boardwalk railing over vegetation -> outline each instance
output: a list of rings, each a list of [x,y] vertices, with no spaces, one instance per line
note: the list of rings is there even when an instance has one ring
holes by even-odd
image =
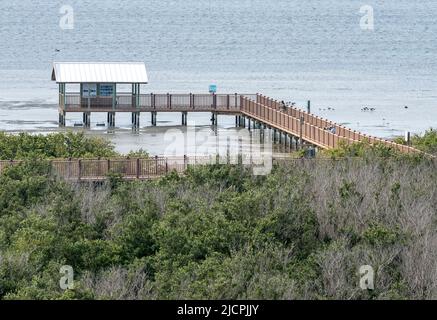
[[[221,164],[231,163],[234,164],[239,163],[236,158],[209,156],[211,157],[188,157],[174,157],[170,158],[158,157],[144,159],[144,158],[93,159],[62,159],[48,160],[50,167],[50,174],[55,177],[61,178],[65,180],[80,181],[98,181],[107,179],[110,174],[118,174],[123,178],[129,180],[137,179],[140,180],[146,180],[161,177],[173,171],[180,173],[184,173],[189,166],[196,165]],[[252,166],[262,164],[264,159],[240,159],[240,163],[246,166]],[[20,164],[23,160],[14,160],[10,161],[0,161],[0,174],[8,166]]]
[[[197,157],[185,157],[167,158],[162,157],[146,158],[91,159],[62,159],[48,160],[49,168],[49,175],[61,179],[69,181],[83,181],[96,182],[105,180],[112,175],[117,175],[126,180],[148,180],[158,178],[174,171],[181,175],[191,166],[195,166],[219,164],[239,164],[249,168],[259,167],[267,164],[265,158],[226,157],[211,156]],[[351,161],[357,160],[362,162],[364,158],[338,158],[334,159],[328,158],[299,158],[283,155],[276,155],[270,159],[272,164],[281,164],[293,162],[303,162],[311,164],[335,160],[338,161],[344,160]],[[23,160],[0,160],[0,175],[9,166],[17,165],[24,162]]]

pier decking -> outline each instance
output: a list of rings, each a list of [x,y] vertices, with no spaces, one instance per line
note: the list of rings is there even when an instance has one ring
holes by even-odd
[[[128,95],[117,95],[117,103],[112,105],[111,99],[96,97],[91,104],[88,99],[81,98],[79,94],[67,94],[59,107],[61,113],[72,112],[83,112],[88,120],[92,112],[108,112],[108,126],[115,125],[115,112],[132,112],[132,125],[139,127],[140,113],[149,112],[152,116],[152,124],[156,125],[157,112],[182,112],[182,124],[187,125],[187,114],[193,112],[212,112],[213,125],[217,123],[217,114],[237,115],[236,124],[251,128],[270,129],[274,131],[274,139],[279,135],[278,141],[295,140],[297,144],[307,143],[323,149],[330,149],[337,148],[341,142],[348,144],[365,140],[372,144],[381,143],[405,153],[421,152],[417,149],[361,133],[304,111],[300,108],[284,106],[278,101],[260,94],[169,94],[152,94]]]
[[[299,108],[286,106],[284,104],[260,94],[243,94],[239,93],[225,94],[216,94],[214,90],[209,94],[200,94],[190,93],[186,94],[174,93],[157,94],[153,93],[145,94],[141,93],[141,86],[149,83],[145,64],[141,62],[110,63],[94,62],[55,62],[52,71],[52,80],[57,82],[59,86],[59,126],[66,126],[66,114],[70,112],[83,112],[83,125],[88,128],[91,123],[91,114],[95,112],[107,112],[107,128],[115,127],[117,112],[132,112],[132,127],[136,129],[140,128],[140,121],[141,113],[150,113],[152,125],[156,127],[158,112],[181,112],[182,125],[187,125],[188,113],[197,112],[210,112],[212,125],[216,125],[218,114],[236,115],[236,125],[250,128],[255,128],[263,130],[269,129],[273,131],[273,141],[302,147],[305,143],[324,149],[330,149],[338,147],[340,143],[348,144],[365,140],[372,144],[381,143],[407,153],[420,152],[414,148],[363,134],[314,115]],[[79,86],[80,92],[69,92],[66,87],[72,85]],[[125,85],[131,86],[130,92],[120,92]]]
[[[371,144],[379,143],[398,150],[404,153],[416,153],[421,151],[411,147],[361,133],[346,127],[304,111],[295,107],[285,107],[279,102],[271,98],[258,94],[255,100],[242,96],[241,111],[245,116],[252,118],[257,122],[277,130],[281,133],[291,135],[316,146],[325,149],[330,149],[337,148],[341,142],[348,144],[365,141]]]

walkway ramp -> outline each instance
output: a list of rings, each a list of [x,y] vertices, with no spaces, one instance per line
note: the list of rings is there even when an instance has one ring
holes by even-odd
[[[417,153],[422,151],[411,147],[361,133],[328,120],[306,112],[300,109],[293,107],[285,107],[278,101],[260,94],[256,94],[256,100],[243,96],[241,98],[241,110],[242,114],[254,119],[293,136],[300,137],[305,141],[324,149],[333,149],[338,147],[341,142],[348,144],[354,143],[362,141],[367,141],[371,144],[381,143],[387,146],[398,150],[404,153]]]

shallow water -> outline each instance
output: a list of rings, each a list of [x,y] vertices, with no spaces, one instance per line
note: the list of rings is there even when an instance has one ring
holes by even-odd
[[[303,106],[309,98],[314,113],[364,132],[382,137],[392,137],[408,131],[419,133],[431,127],[437,127],[437,63],[435,58],[437,26],[434,21],[437,14],[437,2],[428,0],[417,2],[403,0],[373,1],[365,2],[375,8],[375,31],[364,31],[360,27],[362,1],[342,0],[334,2],[309,0],[305,1],[277,0],[273,2],[260,0],[182,1],[157,1],[73,0],[67,3],[73,7],[75,22],[73,31],[59,28],[59,10],[65,1],[0,1],[2,17],[0,24],[0,130],[42,132],[57,131],[57,86],[50,81],[52,61],[145,61],[149,72],[150,84],[144,87],[146,92],[206,92],[210,83],[217,84],[219,93],[245,92],[250,93],[260,92],[281,100],[294,101]],[[161,154],[168,144],[164,139],[166,130],[180,125],[180,115],[158,114],[158,128],[150,128],[150,115],[142,114],[140,135],[130,131],[130,115],[117,115],[117,131],[108,134],[104,128],[96,127],[97,122],[104,121],[105,115],[92,114],[92,133],[110,138],[121,151],[144,148],[152,154]],[[219,120],[219,131],[234,132],[234,118],[222,116]],[[188,115],[199,128],[208,127],[209,114]],[[80,119],[80,115],[69,114],[67,120],[69,125]],[[362,112],[363,106],[375,107],[375,112]]]

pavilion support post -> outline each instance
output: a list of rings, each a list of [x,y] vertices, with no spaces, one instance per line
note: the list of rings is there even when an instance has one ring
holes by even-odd
[[[135,84],[131,84],[132,89],[131,92],[131,104],[133,108],[136,108],[136,86]]]
[[[136,105],[138,109],[140,106],[140,89],[141,85],[139,84],[137,84],[136,100]],[[139,120],[139,115],[138,118]]]
[[[83,115],[83,123],[84,127],[90,127],[90,117],[91,113],[89,112],[84,112]]]
[[[157,113],[158,112],[155,111],[151,112],[151,120],[152,126],[156,126],[157,124]]]
[[[139,128],[140,124],[140,112],[133,112],[132,115],[132,126],[135,128]]]
[[[66,119],[65,121],[66,116],[66,112],[62,110],[62,111],[59,112],[59,125],[60,127],[64,127],[66,124]]]
[[[187,112],[182,112],[182,126],[187,126]]]
[[[113,86],[112,103],[112,110],[115,110],[116,108],[117,102],[117,98],[116,91],[117,87],[115,83]],[[109,113],[108,115],[108,124],[109,122]]]
[[[131,103],[133,108],[137,108],[137,99],[138,87],[136,83],[133,83],[132,86],[132,99]]]
[[[108,127],[110,128],[114,128],[115,126],[115,112],[108,112],[107,121],[108,119]]]
[[[217,124],[217,115],[214,111],[211,115],[211,124],[214,126],[218,125]]]

